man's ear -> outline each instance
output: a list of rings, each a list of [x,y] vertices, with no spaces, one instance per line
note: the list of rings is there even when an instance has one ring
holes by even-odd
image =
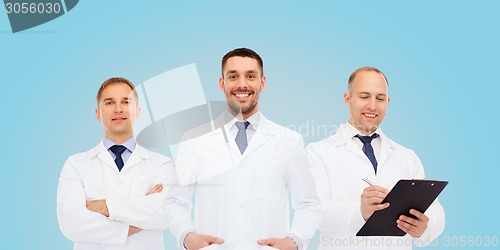
[[[265,89],[266,85],[266,78],[264,75],[261,80],[261,91],[263,91]]]
[[[95,110],[95,114],[96,118],[99,122],[103,122],[102,121],[100,113],[100,109],[98,106]]]
[[[141,109],[140,107],[137,107],[136,113],[136,117],[135,117],[138,121],[140,119]]]
[[[224,78],[222,75],[219,79],[219,87],[222,92],[226,91],[225,90],[225,85]]]
[[[348,92],[345,92],[344,95],[344,103],[347,105],[349,105],[350,101],[350,96]]]

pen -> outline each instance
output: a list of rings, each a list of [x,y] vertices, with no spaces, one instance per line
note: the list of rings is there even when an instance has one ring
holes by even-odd
[[[371,186],[375,185],[369,180],[364,178],[363,178],[362,179],[362,180]]]

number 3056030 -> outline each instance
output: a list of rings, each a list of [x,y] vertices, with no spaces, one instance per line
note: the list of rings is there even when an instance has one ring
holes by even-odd
[[[8,3],[10,2],[4,4],[8,15],[12,13],[16,14],[44,14],[59,13],[62,11],[60,3]]]

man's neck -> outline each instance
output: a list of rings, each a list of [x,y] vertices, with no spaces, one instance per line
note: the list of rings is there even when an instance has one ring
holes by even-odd
[[[235,112],[235,110],[234,110],[229,107],[228,110],[228,111],[231,115],[235,117],[239,120],[246,120],[250,117],[252,116],[258,112],[258,109],[256,108],[250,112],[242,113],[241,111],[239,112]]]
[[[124,143],[126,141],[132,137],[132,134],[114,135],[106,135],[108,134],[104,135],[116,144],[119,145],[120,145]]]
[[[361,133],[366,136],[368,136],[375,132],[378,128],[379,127],[371,127],[367,129],[365,129],[361,126],[359,126],[350,120],[347,122],[350,124],[357,130]]]

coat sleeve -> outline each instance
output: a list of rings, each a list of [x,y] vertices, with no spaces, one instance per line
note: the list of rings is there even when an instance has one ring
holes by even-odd
[[[424,246],[429,245],[431,241],[435,239],[443,232],[445,225],[445,214],[444,209],[437,198],[426,211],[424,214],[429,218],[428,226],[421,237],[414,240],[417,246]],[[409,158],[410,163],[414,167],[415,173],[415,179],[424,179],[425,175],[423,166],[420,160],[416,154],[411,150]]]
[[[197,180],[196,173],[196,160],[190,149],[190,144],[189,140],[184,140],[180,145],[176,159],[176,167],[174,184],[168,193],[167,200],[167,216],[170,220],[170,230],[177,240],[179,249],[184,249],[184,239],[188,232],[196,232],[196,229],[191,217],[192,205],[192,197]]]
[[[312,175],[316,184],[317,193],[321,203],[322,217],[319,228],[322,231],[339,235],[349,235],[357,232],[364,223],[359,207],[360,207],[360,201],[347,201],[341,202],[334,200],[331,194],[331,186],[334,184],[329,180],[331,180],[322,156],[329,153],[327,147],[322,147],[322,144],[312,144],[307,147],[307,153]]]
[[[291,200],[294,211],[293,223],[290,230],[290,234],[296,236],[304,242],[311,238],[314,234],[319,225],[321,213],[321,206],[316,191],[313,178],[311,174],[305,151],[303,147],[303,140],[299,135],[294,143],[296,143],[295,149],[290,158],[289,165],[287,169],[287,185],[291,194]]]
[[[164,188],[162,192],[141,197],[133,199],[121,199],[111,198],[106,200],[106,204],[109,212],[109,218],[112,220],[119,221],[125,224],[135,226],[145,230],[152,229],[162,230],[168,227],[169,221],[166,214],[167,212],[167,193],[175,179],[175,171],[171,160],[162,156],[162,160],[155,163],[159,165],[158,171],[154,173],[156,185],[161,183]]]
[[[74,158],[70,158],[66,162],[61,172],[57,192],[57,216],[61,230],[66,237],[71,240],[76,242],[81,241],[90,242],[107,245],[114,245],[125,246],[127,238],[129,226],[120,222],[112,221],[101,214],[89,211],[86,207],[86,197],[83,185],[78,172],[76,162]]]

